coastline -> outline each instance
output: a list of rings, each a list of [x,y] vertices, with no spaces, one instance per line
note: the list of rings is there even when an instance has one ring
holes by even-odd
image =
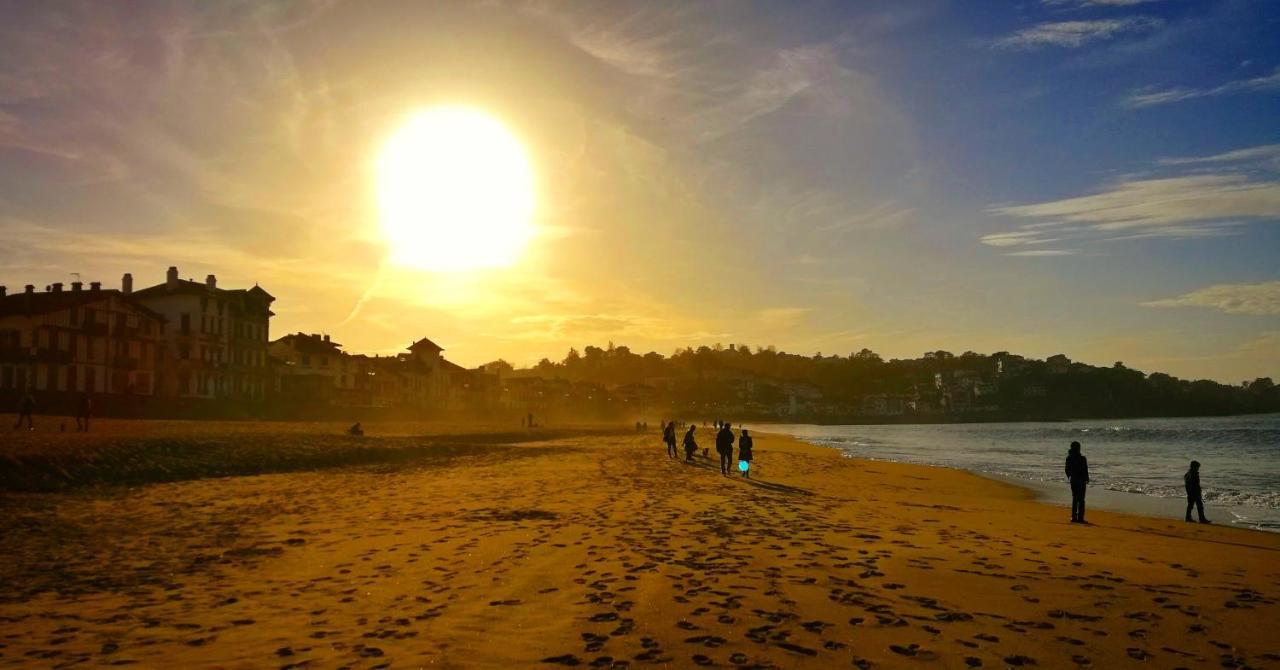
[[[450,458],[163,482],[141,486],[0,495],[9,552],[0,561],[0,667],[43,667],[81,662],[254,667],[648,667],[821,668],[834,667],[1086,667],[1268,666],[1280,661],[1271,626],[1280,614],[1280,536],[1097,511],[1087,527],[1067,523],[1062,509],[1036,501],[1031,490],[956,469],[843,458],[838,451],[764,433],[757,436],[755,481],[721,477],[709,460],[688,464],[666,459],[656,434],[578,434],[512,444],[481,434],[470,437],[477,451]]]

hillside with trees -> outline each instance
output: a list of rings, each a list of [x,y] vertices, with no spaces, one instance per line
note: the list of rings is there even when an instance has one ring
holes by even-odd
[[[514,404],[537,404],[537,398],[572,397],[604,410],[657,413],[662,416],[729,417],[837,422],[954,421],[1217,415],[1280,411],[1280,391],[1269,377],[1229,385],[1207,380],[1184,380],[1159,372],[1146,373],[1117,362],[1107,368],[1076,362],[1060,354],[1041,361],[1006,352],[989,353],[933,351],[914,359],[885,359],[867,348],[845,355],[796,355],[768,347],[720,345],[678,349],[670,357],[654,352],[642,354],[612,343],[608,346],[571,349],[561,361],[542,360],[534,367],[518,370],[501,360],[484,367],[502,378],[501,391]]]

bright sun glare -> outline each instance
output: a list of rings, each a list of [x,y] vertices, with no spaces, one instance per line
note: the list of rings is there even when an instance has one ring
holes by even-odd
[[[530,166],[521,143],[496,119],[482,111],[461,107],[438,107],[416,114],[389,138],[378,161],[378,198],[384,235],[391,247],[391,259],[395,264],[440,271],[503,267],[513,264],[533,233],[534,188]]]

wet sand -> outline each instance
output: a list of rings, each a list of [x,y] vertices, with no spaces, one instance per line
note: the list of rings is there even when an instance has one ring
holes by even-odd
[[[983,667],[1277,667],[1280,643],[1273,631],[1280,620],[1280,535],[1091,511],[1093,526],[1070,525],[1062,508],[1033,502],[1030,492],[955,470],[840,458],[839,453],[764,434],[756,438],[757,480],[725,479],[705,460],[693,466],[667,459],[657,436],[591,434],[515,443],[475,437],[469,451],[431,459],[433,444],[418,444],[415,457],[303,471],[37,493],[0,493],[0,667],[61,667],[135,664],[141,667],[750,667],[754,668]],[[237,440],[255,440],[249,428]]]

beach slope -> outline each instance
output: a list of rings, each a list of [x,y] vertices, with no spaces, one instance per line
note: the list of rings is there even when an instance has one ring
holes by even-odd
[[[5,550],[0,558],[0,668],[133,664],[145,667],[746,667],[754,668],[983,667],[1276,667],[1279,663],[1280,535],[1091,511],[1092,526],[1067,524],[1067,510],[1034,502],[1026,491],[955,470],[845,459],[836,452],[769,435],[756,437],[756,479],[725,478],[704,459],[689,465],[668,459],[657,436],[593,434],[511,444],[475,439],[448,458],[401,458],[318,469],[54,492],[11,492],[0,495]]]

